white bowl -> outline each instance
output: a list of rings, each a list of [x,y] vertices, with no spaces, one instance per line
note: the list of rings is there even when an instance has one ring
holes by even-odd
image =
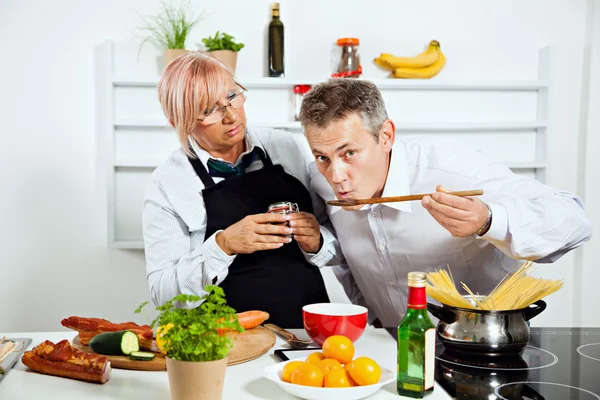
[[[265,377],[279,385],[283,390],[292,395],[307,400],[356,400],[365,398],[373,394],[384,385],[394,381],[396,378],[394,373],[387,368],[381,367],[382,373],[379,382],[376,384],[364,386],[358,386],[347,388],[324,388],[305,386],[284,382],[281,378],[283,369],[286,364],[292,361],[305,361],[305,358],[300,358],[283,362],[265,368],[264,373]]]

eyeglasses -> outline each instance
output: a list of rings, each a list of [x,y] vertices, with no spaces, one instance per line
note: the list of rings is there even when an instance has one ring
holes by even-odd
[[[232,108],[237,109],[241,107],[245,103],[246,99],[246,94],[247,90],[240,85],[239,85],[241,89],[238,93],[232,94],[229,98],[229,102],[224,106],[220,106],[216,105],[209,111],[205,114],[203,118],[197,118],[203,125],[211,125],[216,123],[222,120],[225,116],[227,111],[227,107],[231,106]]]

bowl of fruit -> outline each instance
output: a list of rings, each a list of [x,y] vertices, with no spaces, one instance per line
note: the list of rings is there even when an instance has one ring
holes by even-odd
[[[368,310],[364,307],[352,304],[338,303],[318,303],[305,305],[302,310],[302,314],[304,327],[308,335],[321,347],[328,337],[335,335],[339,335],[347,337],[353,342],[357,341],[362,335],[366,327],[368,319]]]
[[[297,397],[310,400],[353,400],[362,399],[373,394],[384,385],[394,381],[395,377],[392,371],[379,365],[376,361],[368,357],[354,357],[355,350],[352,341],[345,336],[335,335],[327,338],[323,344],[322,351],[313,352],[308,357],[286,361],[267,367],[264,371],[264,376],[277,384],[286,392]]]

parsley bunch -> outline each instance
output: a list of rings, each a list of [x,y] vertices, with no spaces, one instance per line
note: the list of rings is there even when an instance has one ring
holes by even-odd
[[[184,361],[211,361],[225,358],[233,344],[230,338],[222,332],[226,330],[242,332],[244,330],[238,321],[235,310],[226,304],[223,289],[217,286],[207,285],[204,290],[208,293],[201,297],[194,295],[180,294],[164,304],[155,308],[160,313],[151,324],[152,327],[164,327],[161,337],[164,342],[164,351],[169,358]],[[190,309],[178,307],[177,303],[196,302],[203,301],[199,307]],[[135,312],[140,313],[142,309],[148,302],[144,302]]]

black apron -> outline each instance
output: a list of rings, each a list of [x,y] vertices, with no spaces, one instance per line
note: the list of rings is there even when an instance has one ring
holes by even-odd
[[[303,328],[302,307],[307,304],[329,302],[323,279],[319,269],[306,260],[297,243],[293,241],[278,249],[258,251],[250,254],[238,254],[229,268],[228,275],[220,285],[224,290],[227,303],[238,312],[253,310],[263,310],[270,314],[269,322],[285,328]],[[297,203],[301,211],[312,213],[313,209],[310,194],[301,182],[294,177],[286,173],[281,165],[274,165],[268,156],[263,153],[263,168],[240,176],[229,177],[216,185],[199,159],[189,159],[195,171],[205,186],[202,192],[208,222],[204,241],[218,230],[224,229],[250,215],[266,213],[270,204],[282,201]]]

